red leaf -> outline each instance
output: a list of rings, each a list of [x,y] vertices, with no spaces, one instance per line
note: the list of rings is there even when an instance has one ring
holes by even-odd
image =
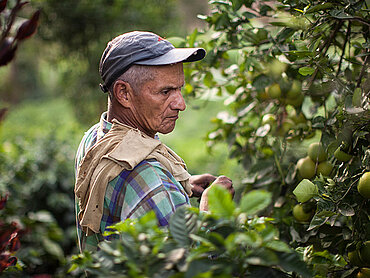
[[[0,66],[4,66],[7,64],[14,58],[17,47],[17,45],[13,45],[11,40],[7,38],[7,39],[4,40],[0,46]]]
[[[7,0],[0,0],[0,13],[5,9],[7,2]]]
[[[11,241],[9,245],[9,250],[10,252],[14,252],[18,250],[20,248],[21,244],[17,234]]]
[[[8,198],[8,194],[6,195],[4,196],[6,197],[0,197],[0,210],[2,210],[4,208]],[[0,109],[0,122],[3,117],[3,114],[4,116],[6,112],[6,108],[2,108],[4,109]]]
[[[19,40],[23,40],[33,35],[36,31],[40,14],[40,10],[39,10],[35,12],[30,19],[22,23],[18,30],[15,38]]]

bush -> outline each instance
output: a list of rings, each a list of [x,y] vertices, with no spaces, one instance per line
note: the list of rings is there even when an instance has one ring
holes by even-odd
[[[240,207],[236,206],[227,190],[215,185],[209,193],[210,213],[201,213],[198,209],[192,208],[180,207],[171,218],[168,230],[158,227],[155,213],[150,213],[137,220],[129,219],[122,223],[115,224],[106,235],[119,235],[119,239],[99,243],[100,251],[94,254],[86,253],[74,256],[70,270],[76,276],[80,275],[85,268],[92,277],[250,277],[288,277],[292,272],[297,273],[303,277],[311,277],[310,273],[301,259],[301,256],[278,238],[278,231],[269,218],[255,216],[255,214],[267,207],[271,201],[271,194],[265,191],[253,191],[245,195],[240,202]]]

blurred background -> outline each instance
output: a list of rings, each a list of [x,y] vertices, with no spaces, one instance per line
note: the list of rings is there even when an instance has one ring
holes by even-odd
[[[5,192],[9,193],[5,216],[19,224],[26,232],[22,239],[22,248],[17,252],[18,262],[23,268],[23,275],[32,275],[44,273],[63,273],[66,260],[69,254],[77,253],[76,243],[74,205],[74,156],[80,140],[87,129],[98,121],[102,112],[106,110],[106,95],[99,90],[100,79],[98,71],[99,60],[107,42],[116,36],[127,31],[140,30],[152,31],[166,38],[177,37],[184,38],[196,28],[201,29],[204,23],[197,18],[197,14],[207,14],[209,8],[206,0],[117,0],[33,0],[18,13],[19,24],[36,10],[41,11],[37,33],[18,47],[15,59],[7,65],[0,68],[0,108],[7,108],[7,112],[0,126],[0,193],[4,196]],[[232,177],[236,184],[241,178],[243,169],[234,161],[227,159],[227,146],[220,144],[211,151],[207,148],[205,138],[212,125],[210,119],[216,115],[221,104],[217,101],[188,98],[187,99],[187,110],[182,113],[174,132],[160,138],[185,159],[192,175],[207,172],[217,175],[223,174]],[[13,7],[17,1],[8,1],[8,7]]]

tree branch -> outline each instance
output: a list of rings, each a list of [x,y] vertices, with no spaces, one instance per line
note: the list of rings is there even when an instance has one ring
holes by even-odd
[[[351,22],[349,22],[348,25],[347,31],[345,39],[343,46],[342,54],[339,61],[338,66],[338,68],[336,76],[338,76],[340,74],[342,61],[343,61],[343,58],[345,54],[345,51],[348,40],[349,42],[349,38],[351,31]]]

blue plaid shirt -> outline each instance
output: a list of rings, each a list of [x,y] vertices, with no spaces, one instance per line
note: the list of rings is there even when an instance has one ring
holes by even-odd
[[[111,224],[130,218],[137,218],[152,210],[154,211],[157,217],[159,225],[164,226],[168,225],[169,220],[177,207],[184,205],[190,205],[189,198],[181,186],[164,166],[154,159],[141,161],[132,171],[123,170],[116,178],[109,182],[105,193],[103,214],[100,227],[101,233],[87,236],[82,231],[77,220],[77,224],[78,238],[80,251],[87,250],[93,251],[97,249],[98,243],[104,239],[102,234]],[[100,122],[89,129],[85,134],[81,142],[76,155],[75,171],[88,150],[95,145],[97,141],[105,135],[110,129],[112,124],[106,120],[106,113],[102,113]],[[78,200],[76,201],[76,220],[79,210]]]

